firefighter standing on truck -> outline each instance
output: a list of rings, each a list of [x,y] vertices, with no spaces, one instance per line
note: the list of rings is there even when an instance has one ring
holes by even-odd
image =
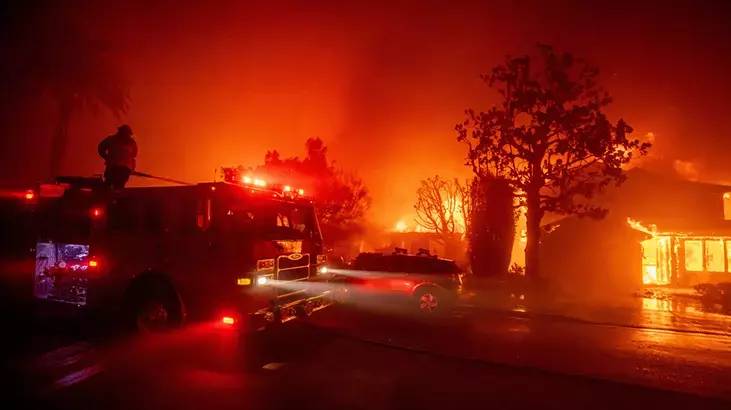
[[[136,163],[136,158],[138,150],[131,127],[125,124],[119,127],[116,133],[107,137],[101,141],[98,147],[98,153],[105,161],[104,181],[111,189],[122,189],[135,169]]]

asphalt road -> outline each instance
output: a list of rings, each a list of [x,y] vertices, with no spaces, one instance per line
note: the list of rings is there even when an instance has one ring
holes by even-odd
[[[590,323],[560,318],[463,310],[454,317],[433,321],[415,320],[386,311],[339,308],[323,312],[307,322],[290,324],[270,333],[256,355],[266,366],[257,370],[248,369],[250,346],[241,342],[236,333],[212,323],[195,324],[161,335],[114,336],[90,333],[59,323],[33,332],[21,345],[16,344],[5,371],[3,384],[18,408],[126,408],[143,409],[220,408],[341,408],[358,409],[425,408],[471,408],[475,407],[514,408],[731,408],[731,339],[725,336]]]

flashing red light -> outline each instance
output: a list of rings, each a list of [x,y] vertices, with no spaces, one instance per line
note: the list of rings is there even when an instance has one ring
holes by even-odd
[[[102,208],[96,207],[95,207],[91,209],[90,213],[93,218],[98,218],[102,216],[103,215],[103,211]]]
[[[298,188],[298,195],[303,196],[304,196],[305,192],[304,189],[300,188],[299,190]]]
[[[90,268],[94,268],[98,267],[98,261],[94,259],[90,260],[89,259],[88,265]]]
[[[224,316],[221,321],[222,321],[223,324],[228,325],[234,325],[235,323],[235,319],[232,317],[228,316]]]
[[[35,192],[32,190],[28,190],[24,195],[25,200],[31,201],[32,200],[35,198]]]

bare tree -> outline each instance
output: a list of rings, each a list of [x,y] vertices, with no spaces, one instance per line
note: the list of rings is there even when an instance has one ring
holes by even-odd
[[[417,198],[414,207],[416,211],[415,221],[422,229],[440,234],[446,244],[456,236],[467,230],[471,203],[470,205],[469,183],[461,184],[458,179],[447,180],[435,175],[436,176],[422,180],[417,192]]]
[[[462,184],[456,178],[454,181],[456,186],[458,198],[458,209],[463,221],[464,235],[469,238],[472,228],[472,222],[473,218],[472,216],[475,203],[472,190],[473,188],[473,181],[467,180]]]

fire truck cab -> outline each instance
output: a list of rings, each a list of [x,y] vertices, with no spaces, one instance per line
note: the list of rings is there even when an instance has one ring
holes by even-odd
[[[66,304],[80,310],[112,311],[131,327],[153,330],[181,325],[186,319],[214,320],[223,325],[256,328],[310,314],[329,305],[328,291],[319,281],[318,273],[325,262],[321,235],[312,202],[291,189],[275,190],[252,184],[221,182],[182,186],[131,188],[115,191],[106,190],[99,179],[59,178],[57,184],[41,186],[36,205],[38,236],[34,277],[34,297],[46,304]]]

